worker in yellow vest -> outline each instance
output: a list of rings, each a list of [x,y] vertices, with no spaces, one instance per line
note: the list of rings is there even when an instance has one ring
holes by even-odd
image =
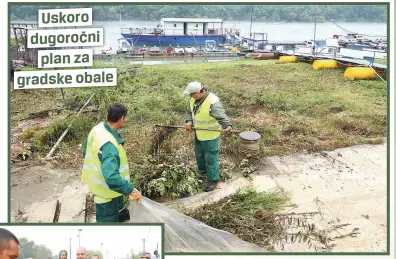
[[[188,132],[192,133],[192,127],[210,129],[224,129],[227,135],[232,130],[232,126],[218,97],[208,90],[199,82],[192,82],[188,84],[186,89],[183,94],[185,96],[190,95],[191,97],[187,110],[187,116],[185,128]],[[221,131],[213,131],[195,130],[195,137],[194,145],[195,149],[195,155],[197,163],[197,171],[202,174],[206,173],[209,181],[205,190],[206,192],[213,191],[216,187],[219,180],[219,162],[220,140]]]
[[[108,108],[107,122],[101,122],[92,129],[84,143],[83,147],[84,163],[82,173],[82,181],[88,184],[89,189],[94,195],[94,200],[96,208],[96,218],[97,222],[123,222],[130,219],[130,215],[127,208],[129,199],[137,199],[140,204],[142,198],[140,192],[134,191],[134,186],[130,179],[130,175],[127,157],[123,146],[124,141],[118,131],[124,124],[127,113],[127,108],[121,104],[113,104]]]

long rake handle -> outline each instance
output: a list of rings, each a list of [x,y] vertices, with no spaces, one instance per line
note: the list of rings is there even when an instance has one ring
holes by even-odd
[[[182,126],[165,125],[156,125],[158,124],[154,125],[157,127],[174,128],[183,128],[183,129],[186,127]],[[219,129],[221,130],[213,129],[206,129],[193,127],[192,129],[194,130],[198,130],[213,131],[222,132],[225,130]],[[229,132],[234,133],[241,133],[241,131],[236,130],[232,130]]]

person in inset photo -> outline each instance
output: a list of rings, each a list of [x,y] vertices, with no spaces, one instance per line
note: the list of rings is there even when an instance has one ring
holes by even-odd
[[[145,253],[145,254],[140,257],[140,259],[151,259],[151,254],[148,252]]]
[[[0,228],[0,259],[18,259],[19,257],[19,247],[20,249],[19,241],[14,234],[9,231],[9,230],[2,228]]]
[[[66,250],[61,250],[59,253],[59,259],[67,259],[68,254]]]
[[[84,247],[79,247],[76,252],[76,258],[79,259],[87,259],[87,249]]]

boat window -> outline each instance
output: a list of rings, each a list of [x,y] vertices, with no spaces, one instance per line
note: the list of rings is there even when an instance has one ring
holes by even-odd
[[[199,27],[197,23],[196,26],[197,27]]]
[[[177,27],[177,24],[174,24],[174,27]]]

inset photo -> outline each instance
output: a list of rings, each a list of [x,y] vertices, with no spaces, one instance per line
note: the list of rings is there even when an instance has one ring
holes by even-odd
[[[163,259],[163,250],[162,239],[163,225],[147,225],[99,226],[85,226],[81,225],[61,226],[52,226],[46,225],[0,226],[0,258],[3,259]]]

